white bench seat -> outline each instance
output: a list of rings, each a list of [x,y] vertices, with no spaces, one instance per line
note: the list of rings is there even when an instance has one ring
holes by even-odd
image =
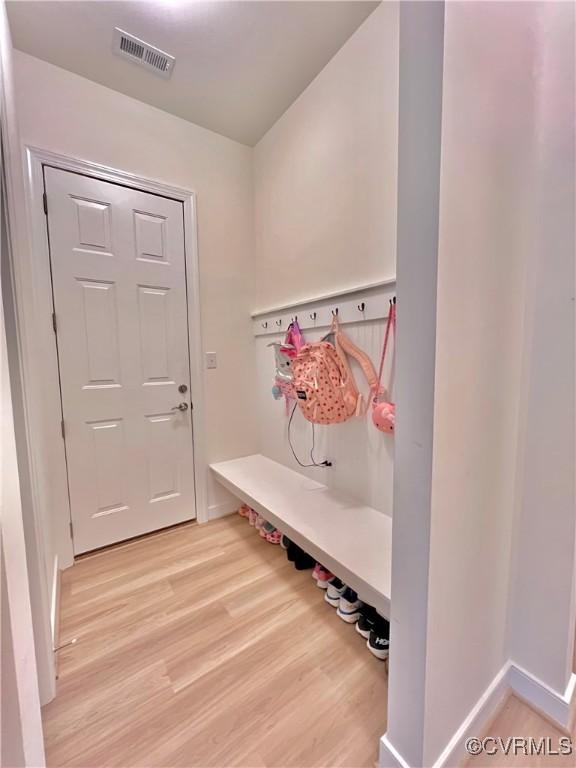
[[[213,464],[211,468],[217,480],[234,495],[261,514],[282,532],[356,591],[364,601],[374,606],[383,616],[390,617],[392,521],[390,517],[338,491],[332,489],[264,456],[258,454]]]

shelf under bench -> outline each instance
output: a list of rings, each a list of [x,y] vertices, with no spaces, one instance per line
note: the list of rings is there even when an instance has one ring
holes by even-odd
[[[256,454],[236,459],[212,464],[211,468],[217,480],[234,495],[250,506],[358,593],[361,599],[375,607],[383,616],[390,617],[392,518],[343,493],[334,490],[262,455]]]

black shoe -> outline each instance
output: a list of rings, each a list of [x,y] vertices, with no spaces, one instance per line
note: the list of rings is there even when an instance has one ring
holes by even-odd
[[[377,614],[374,626],[371,630],[367,642],[367,646],[371,653],[379,659],[384,660],[388,658],[389,652],[389,642],[390,626],[389,621]]]
[[[287,536],[283,535],[281,537],[280,545],[282,549],[287,550],[290,543],[290,541]]]
[[[297,545],[294,542],[290,541],[287,548],[287,557],[289,561],[293,562],[296,569],[301,570],[309,569],[314,567],[316,561]]]
[[[366,639],[368,639],[371,631],[374,627],[378,616],[374,608],[368,605],[364,605],[360,610],[360,615],[356,624],[356,631]]]
[[[296,570],[300,570],[313,569],[317,561],[309,555],[301,549],[300,549],[294,561],[294,566]]]
[[[290,562],[294,562],[297,556],[299,551],[301,551],[299,547],[291,541],[289,540],[286,548],[287,558]]]

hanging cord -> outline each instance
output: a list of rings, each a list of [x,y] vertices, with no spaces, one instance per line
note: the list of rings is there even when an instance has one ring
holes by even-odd
[[[304,464],[298,457],[293,446],[291,436],[291,428],[293,419],[298,403],[295,403],[291,412],[288,424],[288,437],[290,448],[294,457],[294,458],[299,465],[304,468],[324,468],[332,466],[332,462],[325,460],[319,464],[314,458],[315,438],[315,426],[312,422],[312,444],[310,452],[311,464]]]
[[[378,385],[373,399],[376,403],[380,395],[382,374],[383,374],[384,364],[388,343],[391,328],[394,336],[395,335],[396,321],[396,296],[388,302],[390,306],[385,333],[384,344],[381,358],[378,376]]]

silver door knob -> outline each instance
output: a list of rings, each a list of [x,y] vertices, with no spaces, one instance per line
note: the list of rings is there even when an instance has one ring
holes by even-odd
[[[173,409],[170,410],[178,410],[182,412],[183,412],[187,411],[189,406],[187,402],[183,402],[178,405],[171,408]]]

